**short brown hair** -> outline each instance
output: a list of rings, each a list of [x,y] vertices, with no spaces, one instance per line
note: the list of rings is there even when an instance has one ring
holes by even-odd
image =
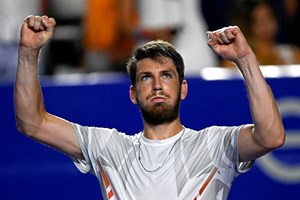
[[[137,62],[143,59],[148,58],[156,60],[158,60],[164,57],[171,58],[175,66],[179,76],[180,82],[180,83],[183,81],[184,77],[184,67],[185,69],[183,58],[175,48],[174,46],[167,42],[160,40],[154,40],[156,41],[151,41],[137,48],[133,53],[127,64],[127,72],[130,79],[132,85],[135,86],[136,82],[136,80]]]

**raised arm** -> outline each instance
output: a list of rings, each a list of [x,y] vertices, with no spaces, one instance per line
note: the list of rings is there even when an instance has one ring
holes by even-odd
[[[285,133],[281,118],[279,113],[278,108],[271,91],[264,78],[260,70],[258,62],[255,55],[248,44],[243,34],[237,26],[233,26],[225,28],[212,32],[208,32],[208,38],[209,36],[208,44],[216,54],[226,59],[235,63],[243,75],[248,95],[252,117],[254,125],[247,125],[243,127],[240,133],[238,143],[240,161],[248,161],[253,160],[283,145],[285,140]]]
[[[14,102],[17,124],[17,128],[19,131],[36,140],[46,144],[62,152],[77,158],[83,158],[75,135],[71,124],[65,120],[52,115],[46,112],[38,78],[38,57],[41,48],[50,41],[53,35],[55,24],[55,20],[46,16],[41,17],[37,16],[30,16],[25,19],[21,28],[18,64],[14,92]]]

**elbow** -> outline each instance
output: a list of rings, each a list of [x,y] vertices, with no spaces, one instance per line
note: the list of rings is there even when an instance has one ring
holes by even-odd
[[[21,133],[22,134],[26,134],[26,129],[24,124],[21,119],[17,116],[16,117],[16,125],[17,131]]]
[[[30,129],[23,123],[18,120],[17,119],[16,127],[18,132],[22,134],[27,136],[32,137],[33,135],[30,131]]]
[[[43,127],[43,126],[47,120],[47,113],[41,113],[43,114],[31,115],[20,115],[16,114],[16,127],[19,133],[20,132],[22,134],[34,139],[38,138],[37,137],[37,134],[40,132]]]
[[[279,132],[279,134],[276,141],[275,146],[275,148],[279,148],[283,146],[285,144],[286,138],[286,134],[284,128],[282,128]]]
[[[266,132],[257,132],[257,129],[254,129],[255,135],[259,137],[255,137],[256,139],[257,144],[258,144],[264,149],[268,152],[271,151],[275,150],[281,147],[285,144],[286,136],[285,131],[283,127],[278,127],[278,128],[270,130]]]
[[[283,124],[281,123],[279,127],[278,127],[275,136],[274,134],[274,138],[277,138],[275,139],[274,140],[274,149],[280,148],[281,147],[285,144],[286,136],[285,130]]]
[[[21,134],[25,134],[25,130],[23,126],[17,121],[16,125],[17,131],[21,133]]]
[[[286,136],[285,131],[282,127],[281,129],[276,131],[276,134],[272,135],[269,140],[270,141],[266,142],[265,148],[270,149],[268,150],[273,150],[277,149],[281,147],[285,144]]]
[[[34,138],[37,128],[37,126],[33,125],[22,120],[17,118],[16,123],[16,125],[17,131],[24,135],[28,136],[29,137]]]

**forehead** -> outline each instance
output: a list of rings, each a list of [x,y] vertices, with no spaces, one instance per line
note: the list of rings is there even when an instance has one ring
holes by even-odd
[[[145,58],[137,62],[137,74],[144,72],[159,71],[166,71],[164,70],[172,71],[176,71],[176,67],[172,59],[167,57],[163,57],[159,58],[154,58],[156,59],[149,58]]]

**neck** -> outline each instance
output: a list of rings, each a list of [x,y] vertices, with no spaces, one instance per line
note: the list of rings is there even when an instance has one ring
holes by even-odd
[[[144,122],[144,137],[155,140],[161,140],[169,138],[179,133],[183,128],[183,127],[180,122],[179,118],[177,118],[177,119],[169,123],[160,124],[158,125],[154,125],[148,124]]]

